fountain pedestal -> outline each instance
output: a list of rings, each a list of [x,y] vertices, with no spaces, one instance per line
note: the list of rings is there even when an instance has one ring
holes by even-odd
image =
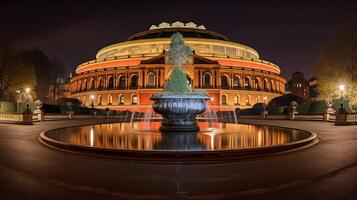
[[[183,131],[198,131],[199,129],[196,118],[197,115],[202,113],[207,109],[206,100],[211,99],[207,96],[195,95],[164,95],[160,96],[153,96],[150,98],[156,102],[153,105],[153,109],[156,113],[161,114],[163,118],[160,129],[162,131],[176,131],[174,132]]]

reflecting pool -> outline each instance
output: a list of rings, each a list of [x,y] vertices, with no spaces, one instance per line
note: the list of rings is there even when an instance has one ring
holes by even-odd
[[[89,147],[95,147],[111,149],[124,150],[151,151],[209,151],[230,150],[249,149],[254,148],[269,147],[287,144],[306,139],[313,135],[308,132],[300,130],[276,127],[259,125],[231,124],[219,123],[199,122],[200,131],[196,132],[165,133],[158,130],[160,126],[160,122],[134,122],[132,123],[116,123],[92,125],[59,129],[46,132],[44,136],[58,142]]]

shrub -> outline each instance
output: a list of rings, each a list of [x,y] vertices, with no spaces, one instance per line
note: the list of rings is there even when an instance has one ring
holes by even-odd
[[[284,114],[284,112],[287,107],[285,106],[268,106],[267,108],[268,114],[273,115],[277,115]]]
[[[309,114],[321,114],[325,112],[327,108],[326,103],[323,101],[315,101],[317,102],[312,102],[308,111]]]
[[[309,110],[310,106],[310,103],[305,103],[303,104],[298,104],[297,108],[296,109],[299,114],[307,114]]]
[[[12,102],[11,102],[4,101],[0,102],[0,112],[16,112],[16,104]]]

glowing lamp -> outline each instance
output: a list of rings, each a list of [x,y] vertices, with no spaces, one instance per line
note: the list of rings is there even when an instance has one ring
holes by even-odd
[[[339,84],[339,89],[341,92],[345,90],[345,85],[341,84],[340,86]]]

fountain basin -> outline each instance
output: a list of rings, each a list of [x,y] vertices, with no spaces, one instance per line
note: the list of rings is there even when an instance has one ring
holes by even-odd
[[[316,134],[301,130],[261,125],[232,124],[216,123],[212,126],[207,122],[199,122],[201,130],[197,132],[180,132],[180,134],[172,134],[172,132],[160,132],[158,129],[160,122],[136,122],[137,123],[119,123],[90,125],[57,129],[41,133],[40,141],[52,147],[91,155],[130,160],[147,160],[153,162],[209,162],[226,161],[249,158],[281,152],[294,150],[313,145],[318,141]],[[148,123],[152,129],[145,129],[142,127],[147,127]]]
[[[154,111],[162,116],[163,118],[160,129],[160,131],[176,132],[198,131],[199,127],[197,124],[196,116],[203,113],[207,107],[206,101],[210,99],[208,96],[202,95],[163,95],[161,96],[152,96],[150,99],[154,101],[153,108]]]

